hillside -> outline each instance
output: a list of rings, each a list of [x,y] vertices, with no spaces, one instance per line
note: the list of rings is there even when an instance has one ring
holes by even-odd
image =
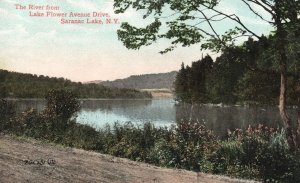
[[[103,82],[102,80],[93,80],[95,81],[90,81],[83,83],[86,84],[99,84]]]
[[[52,89],[64,89],[69,90],[73,92],[80,98],[149,98],[152,96],[147,92],[140,92],[136,90],[131,89],[106,87],[102,85],[92,84],[94,83],[87,84],[83,84],[79,82],[73,82],[67,79],[61,78],[51,77],[40,75],[27,74],[15,72],[11,72],[6,70],[0,70],[0,98],[43,98],[48,91]]]
[[[164,88],[169,89],[173,88],[173,84],[175,80],[177,74],[176,70],[171,72],[165,73],[152,74],[138,75],[134,75],[124,79],[119,79],[112,81],[105,81],[98,83],[104,86],[121,88],[142,89],[160,89]]]
[[[123,183],[130,182],[146,182],[169,183],[179,183],[183,182],[198,183],[225,183],[251,182],[249,181],[243,181],[220,176],[216,176],[188,171],[182,170],[170,169],[157,167],[143,163],[137,162],[98,153],[71,148],[67,148],[47,144],[43,144],[35,140],[17,139],[13,137],[5,136],[0,134],[0,182],[37,182],[49,183],[56,182],[96,182],[107,183],[118,182]]]

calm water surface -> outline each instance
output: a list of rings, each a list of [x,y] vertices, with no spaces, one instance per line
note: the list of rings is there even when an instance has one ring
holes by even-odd
[[[116,122],[123,123],[130,121],[135,124],[140,125],[146,122],[151,122],[158,126],[170,126],[180,120],[196,120],[205,123],[208,127],[216,132],[220,136],[224,136],[229,128],[230,129],[241,128],[260,123],[269,125],[276,128],[281,126],[280,118],[277,106],[229,106],[207,105],[196,105],[192,106],[187,104],[181,105],[176,104],[174,100],[166,98],[160,98],[162,99],[144,100],[112,100],[108,99],[98,100],[81,100],[81,109],[77,115],[77,122],[90,125],[96,128],[100,128],[107,124],[112,124]],[[42,111],[45,105],[45,100],[19,100],[15,102],[19,111],[23,111],[27,108],[32,107]],[[288,111],[291,117],[294,119],[296,118],[296,109],[289,109]]]

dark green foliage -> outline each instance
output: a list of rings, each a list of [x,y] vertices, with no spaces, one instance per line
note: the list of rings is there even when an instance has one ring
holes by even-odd
[[[79,102],[76,97],[72,92],[63,90],[53,90],[49,91],[45,98],[47,102],[46,107],[45,114],[46,112],[48,116],[49,115],[60,118],[64,120],[70,119],[73,115],[74,113],[78,112],[80,107]]]
[[[178,156],[180,159],[180,163],[178,167],[186,169],[198,171],[202,171],[206,165],[202,162],[206,160],[208,155],[212,153],[217,147],[217,139],[213,132],[205,127],[202,122],[188,121],[182,121],[177,124],[175,131],[173,144],[177,146],[179,152]]]
[[[46,108],[39,114],[37,116],[43,123],[41,126],[42,129],[44,129],[44,133],[42,134],[41,138],[45,138],[55,142],[61,142],[65,137],[65,133],[72,129],[75,125],[75,121],[71,117],[75,117],[75,113],[79,110],[80,106],[78,101],[73,93],[69,91],[59,89],[57,90],[50,90],[45,97],[47,102],[46,104]]]
[[[14,117],[16,112],[14,106],[9,102],[5,100],[1,99],[0,100],[0,132],[8,130],[11,126],[11,118]]]
[[[244,102],[253,102],[263,104],[274,104],[278,103],[279,90],[280,86],[280,75],[278,71],[279,66],[277,61],[275,57],[276,53],[274,45],[275,45],[275,36],[269,36],[268,38],[264,37],[259,41],[254,41],[250,39],[242,45],[245,52],[245,56],[239,59],[245,58],[248,69],[244,71],[242,77],[240,77],[238,82],[236,86],[235,93],[239,101]],[[293,66],[297,61],[292,52],[288,52],[288,67],[287,100],[289,105],[295,105],[297,100],[296,99],[296,84],[297,72],[293,71]]]
[[[191,97],[189,86],[189,82],[188,75],[187,75],[190,71],[190,67],[187,66],[185,69],[184,63],[182,63],[181,68],[178,73],[176,77],[175,83],[174,83],[176,99],[187,102],[190,101]]]
[[[13,116],[14,116],[15,112],[15,110],[13,104],[3,99],[0,99],[0,120],[4,120],[9,118]]]
[[[229,48],[224,50],[223,54],[219,57],[218,57],[214,63],[211,58],[207,56],[203,59],[197,62],[193,62],[190,69],[187,65],[185,69],[183,65],[177,76],[175,83],[175,93],[177,97],[180,101],[186,102],[209,103],[221,103],[232,104],[237,102],[238,98],[236,94],[236,89],[239,80],[243,75],[247,69],[246,61],[245,57],[245,53],[243,49],[238,47],[234,48]]]
[[[182,65],[182,66],[175,80],[175,94],[178,100],[190,103],[194,102],[203,103],[224,103],[229,104],[242,103],[273,104],[278,103],[279,90],[280,84],[280,75],[276,68],[278,68],[278,63],[274,62],[275,58],[274,57],[275,53],[274,48],[274,39],[271,35],[269,38],[263,37],[263,39],[259,41],[255,41],[252,39],[247,40],[241,47],[233,47],[224,49],[222,54],[214,62],[207,60],[207,64],[204,64],[205,58],[200,61],[192,63],[191,67]],[[289,105],[295,105],[297,100],[296,86],[297,76],[291,67],[289,73],[287,87],[287,101]],[[296,60],[290,52],[289,57],[289,61],[293,64]]]
[[[181,69],[179,72],[176,78],[175,85],[175,92],[177,100],[179,100],[185,102],[199,102],[203,103],[208,102],[208,92],[206,86],[207,80],[208,80],[207,76],[211,73],[213,62],[213,61],[210,56],[206,55],[202,60],[195,62],[193,62],[191,67],[184,67],[183,63]]]
[[[235,167],[240,166],[238,161],[243,151],[242,150],[241,145],[239,142],[230,140],[228,140],[219,143],[219,147],[216,152],[213,153],[211,157],[211,161],[213,162],[213,172],[217,174],[232,174],[235,172],[230,172],[232,167],[231,166]]]
[[[207,56],[202,59],[201,61],[197,62],[193,62],[191,68],[190,79],[189,84],[189,88],[191,88],[191,100],[196,102],[207,103],[208,101],[208,97],[209,93],[208,93],[206,85],[208,81],[208,75],[212,74],[211,73],[212,68],[213,64],[213,61],[211,57],[207,55]]]
[[[169,167],[173,167],[206,172],[210,170],[210,164],[207,160],[208,155],[217,148],[217,141],[216,136],[213,135],[212,131],[208,130],[202,123],[198,122],[194,122],[182,121],[174,126],[168,130],[166,128],[163,132],[166,134],[163,136],[158,136],[161,138],[156,138],[154,145],[151,148],[149,154],[149,163],[153,163],[157,165]]]
[[[0,70],[0,97],[7,98],[43,98],[48,91],[52,89],[62,89],[71,91],[74,93],[76,93],[79,98],[151,98],[151,94],[144,92],[140,92],[134,89],[118,88],[113,88],[107,87],[97,84],[85,84],[73,82],[69,80],[62,78],[50,78],[47,76],[40,75],[40,76],[29,74],[25,74],[13,72],[9,72],[5,70]]]
[[[27,136],[35,138],[40,139],[45,136],[50,136],[46,134],[49,134],[49,127],[48,129],[49,124],[47,123],[46,122],[42,115],[41,115],[34,109],[28,109],[28,110],[23,112],[19,115],[18,115],[14,121],[15,123],[24,124],[25,124],[25,128],[23,129],[22,130],[21,134],[23,133]]]
[[[148,123],[144,125],[143,126],[142,128],[136,127],[131,123],[130,122],[123,125],[121,125],[117,123],[113,126],[113,132],[111,135],[115,137],[113,139],[115,143],[111,144],[107,153],[111,154],[116,156],[129,158],[135,160],[141,161],[145,161],[148,159],[147,155],[149,151],[150,147],[154,146],[155,139],[158,138],[160,129],[158,129],[154,128],[153,124]]]
[[[65,145],[67,146],[81,148],[88,150],[97,150],[101,149],[99,144],[101,141],[100,134],[92,127],[87,125],[79,124],[74,121],[72,121],[68,127],[68,129],[64,129],[63,134],[61,134],[63,138],[59,139],[60,140],[55,143],[60,143]]]
[[[209,97],[212,103],[220,103],[233,104],[237,102],[237,97],[235,94],[236,87],[239,79],[244,74],[247,69],[246,60],[245,62],[244,55],[245,55],[243,49],[238,47],[233,48],[229,48],[225,50],[222,55],[217,58],[213,65],[213,69],[210,75],[208,76],[209,78],[207,85],[208,89],[210,93]]]
[[[271,74],[266,73],[262,72],[261,73],[252,71],[249,71],[245,73],[243,77],[241,77],[238,83],[238,87],[236,92],[239,99],[239,101],[248,101],[252,102],[254,101],[261,104],[274,104],[278,103],[279,90],[280,80],[280,75],[275,73]]]
[[[277,181],[284,182],[299,182],[300,166],[299,152],[295,152],[291,151],[286,140],[284,131],[276,130],[260,125],[255,128],[250,127],[245,131],[238,129],[231,133],[228,140],[221,142],[219,148],[212,157],[212,161],[214,162],[214,172],[241,177],[248,178],[255,177],[266,182],[273,182]]]
[[[180,161],[180,157],[175,155],[178,155],[180,151],[179,147],[176,144],[168,142],[168,141],[163,138],[161,139],[159,139],[155,142],[154,146],[149,153],[149,163],[152,163],[159,166],[170,167],[178,167]]]
[[[118,30],[118,37],[123,43],[127,48],[136,49],[140,49],[140,47],[145,45],[149,45],[153,42],[157,40],[157,36],[156,35],[161,25],[161,22],[156,19],[155,20],[155,21],[144,28],[138,28],[131,26],[127,23],[126,22],[121,24],[120,30]],[[136,37],[140,37],[140,39],[136,39]]]
[[[180,101],[186,102],[209,103],[227,103],[231,104],[237,102],[237,97],[235,93],[235,89],[238,83],[238,81],[244,73],[246,69],[245,60],[241,58],[245,55],[242,48],[227,48],[223,53],[214,63],[211,58],[212,57],[207,56],[201,60],[197,62],[192,63],[191,67],[186,66],[185,69],[183,64],[182,67],[177,76],[175,83],[175,93],[177,97]]]

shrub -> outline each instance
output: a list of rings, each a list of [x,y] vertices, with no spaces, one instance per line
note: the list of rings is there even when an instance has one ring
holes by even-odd
[[[115,123],[112,129],[112,133],[109,134],[110,140],[115,142],[111,146],[108,152],[116,156],[119,156],[141,161],[148,161],[149,157],[148,158],[149,151],[154,145],[156,141],[162,133],[160,128],[155,128],[153,124],[149,123],[146,123],[141,126],[135,126],[129,122],[122,125]]]
[[[99,139],[99,132],[97,132],[94,128],[87,125],[79,124],[74,121],[70,127],[62,134],[63,140],[62,138],[60,143],[61,143],[68,146],[73,147],[81,148],[87,150],[98,150],[97,146]]]
[[[289,147],[287,142],[286,137],[284,130],[280,132],[272,134],[269,141],[262,147],[257,159],[260,172],[264,181],[270,181],[293,182],[300,182],[300,159],[299,154],[291,151]]]
[[[0,99],[0,132],[3,131],[3,132],[9,130],[14,126],[12,122],[12,118],[15,116],[16,112],[13,104],[3,99]]]
[[[207,129],[203,123],[199,121],[182,121],[177,123],[173,130],[171,129],[172,134],[169,143],[172,145],[170,149],[171,154],[173,155],[172,162],[175,166],[175,167],[182,168],[190,170],[206,172],[211,172],[212,168],[212,163],[208,159],[211,153],[215,151],[218,145],[218,142],[217,138],[211,130]]]
[[[300,162],[299,155],[296,153],[290,150],[285,137],[285,132],[282,130],[275,130],[262,125],[260,125],[254,128],[250,127],[245,131],[238,129],[231,133],[227,141],[220,142],[218,150],[211,156],[211,160],[214,164],[214,173],[226,174],[246,178],[254,178],[262,180],[266,182],[273,182],[277,181],[284,182],[299,182]]]
[[[241,145],[241,143],[235,140],[226,140],[228,141],[223,141],[219,143],[219,146],[217,150],[213,153],[211,157],[211,161],[213,162],[213,172],[219,174],[228,174],[229,171],[231,166],[235,166],[234,167],[239,165],[239,160],[243,151]]]
[[[55,142],[62,142],[66,132],[74,126],[76,122],[72,118],[79,109],[80,107],[79,102],[76,97],[72,92],[65,90],[60,89],[58,90],[50,90],[46,96],[47,97],[45,97],[47,101],[45,110],[40,114],[44,123],[46,124],[47,131],[51,133],[47,133],[47,138]]]
[[[79,102],[76,97],[72,92],[65,90],[60,89],[58,90],[50,90],[46,96],[47,103],[46,105],[45,114],[50,115],[47,117],[53,117],[60,118],[64,121],[66,121],[72,117],[78,111],[80,107]]]
[[[180,150],[176,143],[171,143],[162,138],[157,140],[154,146],[149,153],[149,163],[152,163],[156,165],[168,167],[175,167],[179,168],[180,166]]]
[[[43,139],[47,130],[43,120],[39,114],[35,109],[29,109],[16,116],[15,120],[14,118],[14,123],[17,129],[14,131],[19,135],[24,135],[35,138],[39,139]]]

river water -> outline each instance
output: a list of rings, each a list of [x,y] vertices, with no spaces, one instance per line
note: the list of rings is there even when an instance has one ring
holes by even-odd
[[[203,105],[177,104],[173,99],[167,98],[157,98],[159,99],[145,100],[114,100],[110,99],[92,100],[80,100],[81,105],[81,109],[77,114],[77,122],[90,125],[96,128],[100,128],[107,124],[112,124],[116,122],[124,123],[129,121],[137,125],[140,125],[146,122],[151,122],[158,126],[169,126],[181,120],[187,121],[188,120],[200,121],[204,123],[218,135],[223,136],[227,133],[227,129],[244,128],[250,125],[261,124],[266,124],[275,128],[281,127],[281,122],[277,106],[231,106],[211,105],[209,104]],[[27,108],[32,107],[42,111],[45,105],[45,100],[19,100],[15,101],[19,111],[23,111]],[[295,120],[296,118],[296,109],[290,108],[288,111],[291,117]]]

